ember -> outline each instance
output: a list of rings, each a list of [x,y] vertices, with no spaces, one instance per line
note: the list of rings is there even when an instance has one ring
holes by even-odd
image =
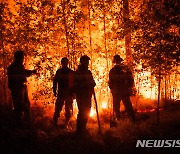
[[[150,112],[154,112],[158,109],[148,109],[150,110],[146,109],[144,110],[138,110],[137,112],[141,113]],[[159,111],[162,111],[164,109],[160,108]]]

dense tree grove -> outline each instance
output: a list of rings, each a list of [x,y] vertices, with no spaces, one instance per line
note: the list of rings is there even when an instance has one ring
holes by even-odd
[[[141,7],[141,11],[138,16],[140,16],[136,22],[137,30],[135,33],[133,45],[134,51],[134,59],[136,64],[138,63],[142,65],[143,69],[150,68],[151,73],[156,76],[159,82],[159,89],[160,87],[160,80],[164,80],[164,84],[162,87],[165,91],[163,95],[167,100],[167,92],[170,99],[170,94],[172,89],[170,87],[170,83],[168,86],[168,79],[172,73],[175,74],[179,74],[178,69],[180,55],[179,49],[180,45],[179,24],[180,17],[179,10],[180,6],[178,1],[163,1],[165,2],[150,0]]]
[[[150,67],[153,73],[157,74],[159,68],[158,67],[160,63],[161,67],[161,72],[166,73],[173,70],[172,69],[173,67],[178,64],[179,60],[179,20],[180,20],[179,15],[179,6],[177,2],[176,3],[172,1],[164,2],[165,3],[160,3],[157,1],[150,0],[145,6],[145,8],[142,8],[142,11],[139,15],[139,19],[137,23],[138,27],[138,29],[136,32],[134,45],[135,57],[135,62],[142,63],[144,68],[146,67]]]
[[[151,80],[151,89],[154,83],[156,87],[158,80],[164,81],[161,87],[161,95],[166,98],[173,99],[178,98],[179,59],[180,37],[179,29],[180,17],[180,2],[176,0],[163,1],[147,0],[136,1],[130,0],[63,0],[57,1],[49,0],[14,0],[10,4],[5,1],[0,3],[0,40],[1,42],[0,55],[1,89],[2,101],[8,102],[6,99],[8,94],[7,87],[7,74],[6,76],[7,66],[13,61],[13,53],[18,49],[24,50],[26,54],[26,68],[31,69],[38,68],[39,75],[29,78],[32,84],[28,86],[34,100],[47,104],[54,101],[52,93],[52,80],[55,72],[60,65],[60,60],[63,56],[67,56],[70,60],[70,67],[75,70],[78,65],[80,56],[87,53],[91,58],[91,68],[97,83],[96,89],[99,97],[98,99],[102,99],[107,97],[108,90],[108,72],[112,65],[111,61],[114,54],[120,54],[133,70],[136,81],[136,87],[142,88],[141,84],[147,84],[139,75],[147,71],[151,73],[147,80]]]

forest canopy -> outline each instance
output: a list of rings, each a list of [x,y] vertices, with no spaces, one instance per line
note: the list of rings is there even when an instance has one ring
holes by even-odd
[[[162,85],[161,88],[161,96],[170,99],[179,99],[178,91],[179,80],[180,36],[179,30],[180,16],[180,2],[176,0],[163,1],[159,0],[143,0],[139,1],[127,0],[62,0],[58,1],[54,0],[15,0],[13,1],[1,1],[0,6],[0,39],[1,43],[0,54],[0,59],[1,85],[7,93],[7,66],[12,62],[14,52],[19,49],[24,50],[26,54],[25,64],[27,69],[38,69],[39,75],[29,78],[31,85],[27,85],[31,94],[31,98],[35,100],[40,100],[46,104],[52,103],[54,100],[52,93],[52,81],[55,72],[60,66],[60,61],[62,57],[67,56],[70,61],[70,67],[74,70],[78,67],[80,56],[86,54],[91,57],[91,63],[90,67],[97,83],[96,89],[100,100],[103,101],[103,98],[109,101],[108,76],[109,71],[112,66],[112,58],[115,54],[119,54],[134,72],[137,93],[146,97],[157,98],[157,80],[161,78]]]

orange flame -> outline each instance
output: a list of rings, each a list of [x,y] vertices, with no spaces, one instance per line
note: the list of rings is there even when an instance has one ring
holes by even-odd
[[[106,102],[102,102],[102,109],[107,109],[108,105],[108,103]]]
[[[94,117],[96,113],[96,110],[93,108],[91,108],[90,115],[90,117]]]

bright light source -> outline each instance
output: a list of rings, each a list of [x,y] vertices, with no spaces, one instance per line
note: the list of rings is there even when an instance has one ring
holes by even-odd
[[[108,107],[108,103],[106,102],[102,102],[102,108],[105,109]]]
[[[90,117],[94,117],[96,113],[95,109],[93,108],[91,108],[90,115]]]

